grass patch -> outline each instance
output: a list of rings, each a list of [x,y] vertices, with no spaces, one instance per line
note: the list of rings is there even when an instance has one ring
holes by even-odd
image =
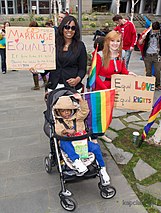
[[[150,195],[139,191],[136,185],[136,183],[146,186],[153,184],[157,182],[161,182],[161,147],[157,147],[150,145],[145,142],[144,142],[140,148],[138,148],[132,143],[133,139],[132,133],[135,130],[128,128],[116,132],[120,136],[113,140],[113,144],[117,147],[122,149],[125,151],[133,153],[133,157],[132,158],[127,165],[118,165],[118,166],[123,174],[126,178],[128,182],[131,186],[146,209],[148,213],[159,213],[159,211],[154,208],[153,205],[156,205],[161,206],[161,201]],[[137,180],[134,175],[133,170],[139,159],[141,159],[148,164],[158,171],[157,173],[141,181]],[[154,134],[155,130],[153,129],[149,131],[148,137],[149,137]],[[141,135],[142,134],[142,130],[141,129],[140,134]]]

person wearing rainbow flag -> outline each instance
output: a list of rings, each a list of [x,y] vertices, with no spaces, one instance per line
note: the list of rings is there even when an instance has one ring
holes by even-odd
[[[53,107],[53,111],[55,118],[55,130],[57,135],[69,137],[78,135],[78,133],[84,133],[85,131],[85,120],[89,113],[89,109],[87,101],[83,99],[79,93],[77,93],[72,96],[79,101],[79,105],[74,104],[74,103],[69,96],[61,96]],[[61,149],[65,152],[73,163],[73,165],[78,172],[78,176],[81,176],[88,171],[88,168],[83,163],[80,159],[80,157],[75,151],[72,141],[62,140],[60,140],[60,145]],[[110,178],[108,174],[107,173],[104,160],[101,152],[100,145],[91,141],[88,141],[88,152],[93,152],[100,167],[100,173],[102,177],[103,181],[103,185],[105,186],[110,184]]]

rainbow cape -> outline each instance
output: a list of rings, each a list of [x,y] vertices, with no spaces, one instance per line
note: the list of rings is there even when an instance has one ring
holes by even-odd
[[[88,117],[87,116],[87,121],[89,129],[91,129],[93,133],[103,133],[106,131],[110,124],[112,119],[112,115],[114,104],[115,90],[113,89],[109,89],[111,90],[104,90],[91,92],[84,94],[86,100],[87,100],[90,111]]]
[[[91,67],[89,71],[89,84],[90,88],[95,89],[96,79],[96,68],[97,60],[97,56],[98,44],[97,47],[96,47],[92,61],[92,63]]]
[[[142,141],[145,139],[149,131],[155,120],[157,116],[161,110],[161,95],[155,103],[152,110],[148,120],[148,122],[146,126],[144,128],[142,136]]]

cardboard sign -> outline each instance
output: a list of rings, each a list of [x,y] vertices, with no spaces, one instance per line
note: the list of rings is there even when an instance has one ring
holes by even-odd
[[[155,77],[138,76],[128,75],[119,75],[117,74],[112,76],[111,85],[112,88],[115,88],[115,101],[114,105],[116,108],[125,109],[129,109],[143,111],[151,111],[153,103],[153,100],[155,88]]]
[[[82,160],[83,159],[88,158],[88,148],[87,139],[81,139],[83,140],[72,141],[72,143],[74,147],[75,151],[79,156]]]
[[[7,69],[24,70],[30,70],[28,69],[33,68],[36,70],[51,70],[56,68],[55,57],[55,31],[53,28],[35,27],[8,27],[6,31],[6,51]]]

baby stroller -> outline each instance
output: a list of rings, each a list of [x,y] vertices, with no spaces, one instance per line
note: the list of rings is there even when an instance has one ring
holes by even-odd
[[[52,112],[53,107],[56,103],[59,97],[64,96],[68,96],[72,95],[78,92],[67,88],[62,88],[53,91],[49,93],[47,100],[47,110],[44,112],[45,118],[44,130],[46,134],[50,139],[50,151],[49,156],[45,157],[44,164],[45,162],[45,169],[47,173],[51,173],[54,166],[57,166],[60,176],[61,190],[59,194],[60,199],[60,203],[63,208],[68,211],[74,211],[76,207],[76,202],[73,197],[71,192],[66,188],[65,183],[89,178],[93,178],[98,176],[100,181],[99,181],[98,185],[100,192],[101,197],[105,199],[109,199],[115,196],[116,192],[115,188],[109,185],[103,187],[103,182],[102,177],[100,174],[100,169],[96,161],[93,153],[89,153],[88,158],[82,160],[84,164],[88,167],[88,171],[82,176],[78,176],[78,172],[76,170],[72,165],[70,160],[63,151],[59,148],[59,140],[68,140],[73,141],[80,140],[90,137],[91,132],[86,127],[86,134],[84,135],[71,137],[68,139],[68,137],[63,137],[56,134],[55,129],[55,120],[54,116]],[[74,98],[73,101],[77,101]]]

